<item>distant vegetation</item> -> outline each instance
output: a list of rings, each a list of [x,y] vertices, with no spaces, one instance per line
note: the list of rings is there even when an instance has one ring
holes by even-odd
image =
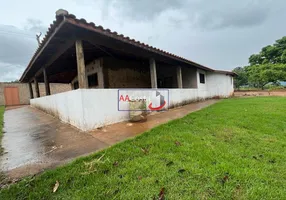
[[[254,54],[249,57],[249,65],[242,67],[236,67],[233,71],[238,75],[235,79],[234,83],[236,89],[247,88],[246,87],[263,89],[268,88],[281,88],[281,81],[286,81],[286,35],[280,39],[276,41],[273,45],[269,45],[262,48],[258,54]]]

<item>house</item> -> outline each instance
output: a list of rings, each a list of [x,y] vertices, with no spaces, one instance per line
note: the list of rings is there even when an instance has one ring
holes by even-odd
[[[30,100],[31,105],[53,115],[70,124],[84,131],[91,130],[105,125],[127,120],[129,116],[129,112],[119,111],[118,106],[118,89],[122,88],[145,89],[150,88],[155,89],[168,88],[169,100],[169,107],[175,107],[184,103],[218,96],[227,97],[233,95],[233,77],[235,73],[215,70],[197,63],[145,44],[92,23],[88,23],[85,19],[79,19],[65,10],[60,9],[56,13],[56,19],[50,27],[40,46],[35,53],[19,81],[29,83],[31,95],[33,91],[32,82],[36,84],[36,98]],[[50,95],[50,83],[71,83],[73,90],[65,93]],[[40,97],[38,82],[45,82],[46,97]]]

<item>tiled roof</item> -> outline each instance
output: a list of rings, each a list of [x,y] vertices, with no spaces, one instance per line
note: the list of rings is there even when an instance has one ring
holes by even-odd
[[[229,75],[237,76],[237,74],[233,72],[229,71],[221,70],[213,70],[217,73],[219,73]]]
[[[149,51],[155,53],[172,58],[173,59],[189,64],[193,65],[202,69],[204,69],[210,71],[216,71],[222,73],[224,72],[228,74],[232,74],[232,72],[222,71],[215,70],[192,61],[176,55],[149,45],[135,40],[121,34],[116,33],[118,32],[113,32],[109,29],[105,29],[100,25],[96,25],[92,22],[88,23],[85,19],[81,18],[82,19],[77,19],[75,15],[71,14],[70,14],[66,11],[60,9],[61,13],[56,16],[56,20],[52,23],[48,29],[48,30],[41,43],[34,54],[31,60],[23,74],[20,80],[22,80],[25,73],[30,68],[40,52],[47,43],[54,32],[62,22],[63,21],[80,26],[87,29],[94,31],[112,38],[128,43],[141,48]]]

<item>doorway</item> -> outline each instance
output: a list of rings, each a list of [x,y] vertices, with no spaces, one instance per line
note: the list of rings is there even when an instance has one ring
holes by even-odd
[[[7,106],[20,105],[19,94],[18,87],[6,87],[4,88],[5,104]]]

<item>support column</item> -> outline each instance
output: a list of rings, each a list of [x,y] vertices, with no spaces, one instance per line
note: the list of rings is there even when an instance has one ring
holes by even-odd
[[[33,99],[34,97],[33,92],[32,83],[30,82],[28,83],[29,85],[30,99]]]
[[[152,57],[149,61],[150,63],[150,67],[151,83],[151,87],[153,88],[157,88],[157,80],[156,67],[156,63],[154,59]]]
[[[49,82],[46,71],[46,68],[44,68],[43,71],[44,80],[46,93],[47,96],[50,95],[50,87]]]
[[[36,96],[37,98],[40,97],[40,94],[38,82],[37,78],[35,76],[34,81],[36,93]]]
[[[88,88],[87,84],[85,68],[85,64],[83,48],[82,41],[80,40],[76,40],[75,47],[76,45],[76,50],[77,64],[77,68],[78,78],[79,88]]]
[[[178,88],[183,88],[182,75],[182,71],[181,66],[178,66],[177,69],[177,82]]]

